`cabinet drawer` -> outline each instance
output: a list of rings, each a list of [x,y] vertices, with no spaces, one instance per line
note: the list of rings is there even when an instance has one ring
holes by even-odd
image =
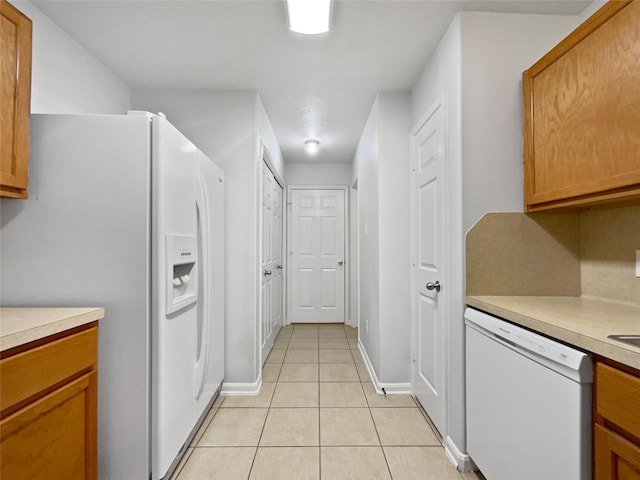
[[[640,438],[640,394],[640,378],[604,364],[598,362],[596,373],[597,377],[596,392],[596,412],[605,418],[636,437]]]
[[[98,338],[97,327],[92,328],[0,360],[0,378],[2,378],[2,388],[0,394],[0,407],[4,416],[6,410],[62,381],[75,375],[84,370],[89,369],[97,363],[97,342]]]

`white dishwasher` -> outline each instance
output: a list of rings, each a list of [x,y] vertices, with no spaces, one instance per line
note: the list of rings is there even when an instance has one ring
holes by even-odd
[[[466,375],[467,447],[469,455],[488,480],[591,480],[591,404],[592,362],[588,355],[490,315],[468,307],[465,312],[466,334]]]

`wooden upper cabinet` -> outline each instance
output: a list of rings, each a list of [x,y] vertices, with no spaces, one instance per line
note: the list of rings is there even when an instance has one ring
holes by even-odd
[[[5,0],[0,0],[0,146],[0,197],[26,198],[28,182],[29,126],[31,76],[31,53],[32,21]]]
[[[640,0],[611,0],[523,74],[524,118],[524,172],[525,210],[529,212],[554,208],[579,207],[608,203],[628,204],[640,202]]]

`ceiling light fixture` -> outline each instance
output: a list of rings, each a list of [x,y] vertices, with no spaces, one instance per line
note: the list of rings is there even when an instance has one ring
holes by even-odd
[[[318,34],[328,32],[330,27],[332,0],[287,0],[287,10],[290,30],[304,34]]]
[[[319,141],[314,139],[310,139],[306,141],[305,142],[305,150],[308,154],[313,155],[315,155],[319,150]]]

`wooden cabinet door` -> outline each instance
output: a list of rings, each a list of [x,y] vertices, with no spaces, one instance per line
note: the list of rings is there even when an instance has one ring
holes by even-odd
[[[0,353],[0,478],[14,480],[62,479],[93,480],[97,479],[97,365],[98,331],[95,322],[21,347]]]
[[[0,478],[15,480],[76,479],[97,479],[97,448],[95,440],[97,420],[96,412],[97,398],[97,372],[94,370],[52,392],[2,420],[0,424],[1,437],[0,450]]]
[[[0,197],[27,198],[29,139],[29,125],[31,74],[31,48],[32,24],[30,20],[5,0],[0,0]]]
[[[619,435],[596,423],[594,431],[595,463],[595,473],[594,478],[598,480],[640,480],[640,447]]]
[[[640,27],[640,0],[627,1],[610,1],[531,68],[523,74],[523,85],[525,120],[524,136],[525,174],[525,206],[527,211],[610,202],[640,202]]]

